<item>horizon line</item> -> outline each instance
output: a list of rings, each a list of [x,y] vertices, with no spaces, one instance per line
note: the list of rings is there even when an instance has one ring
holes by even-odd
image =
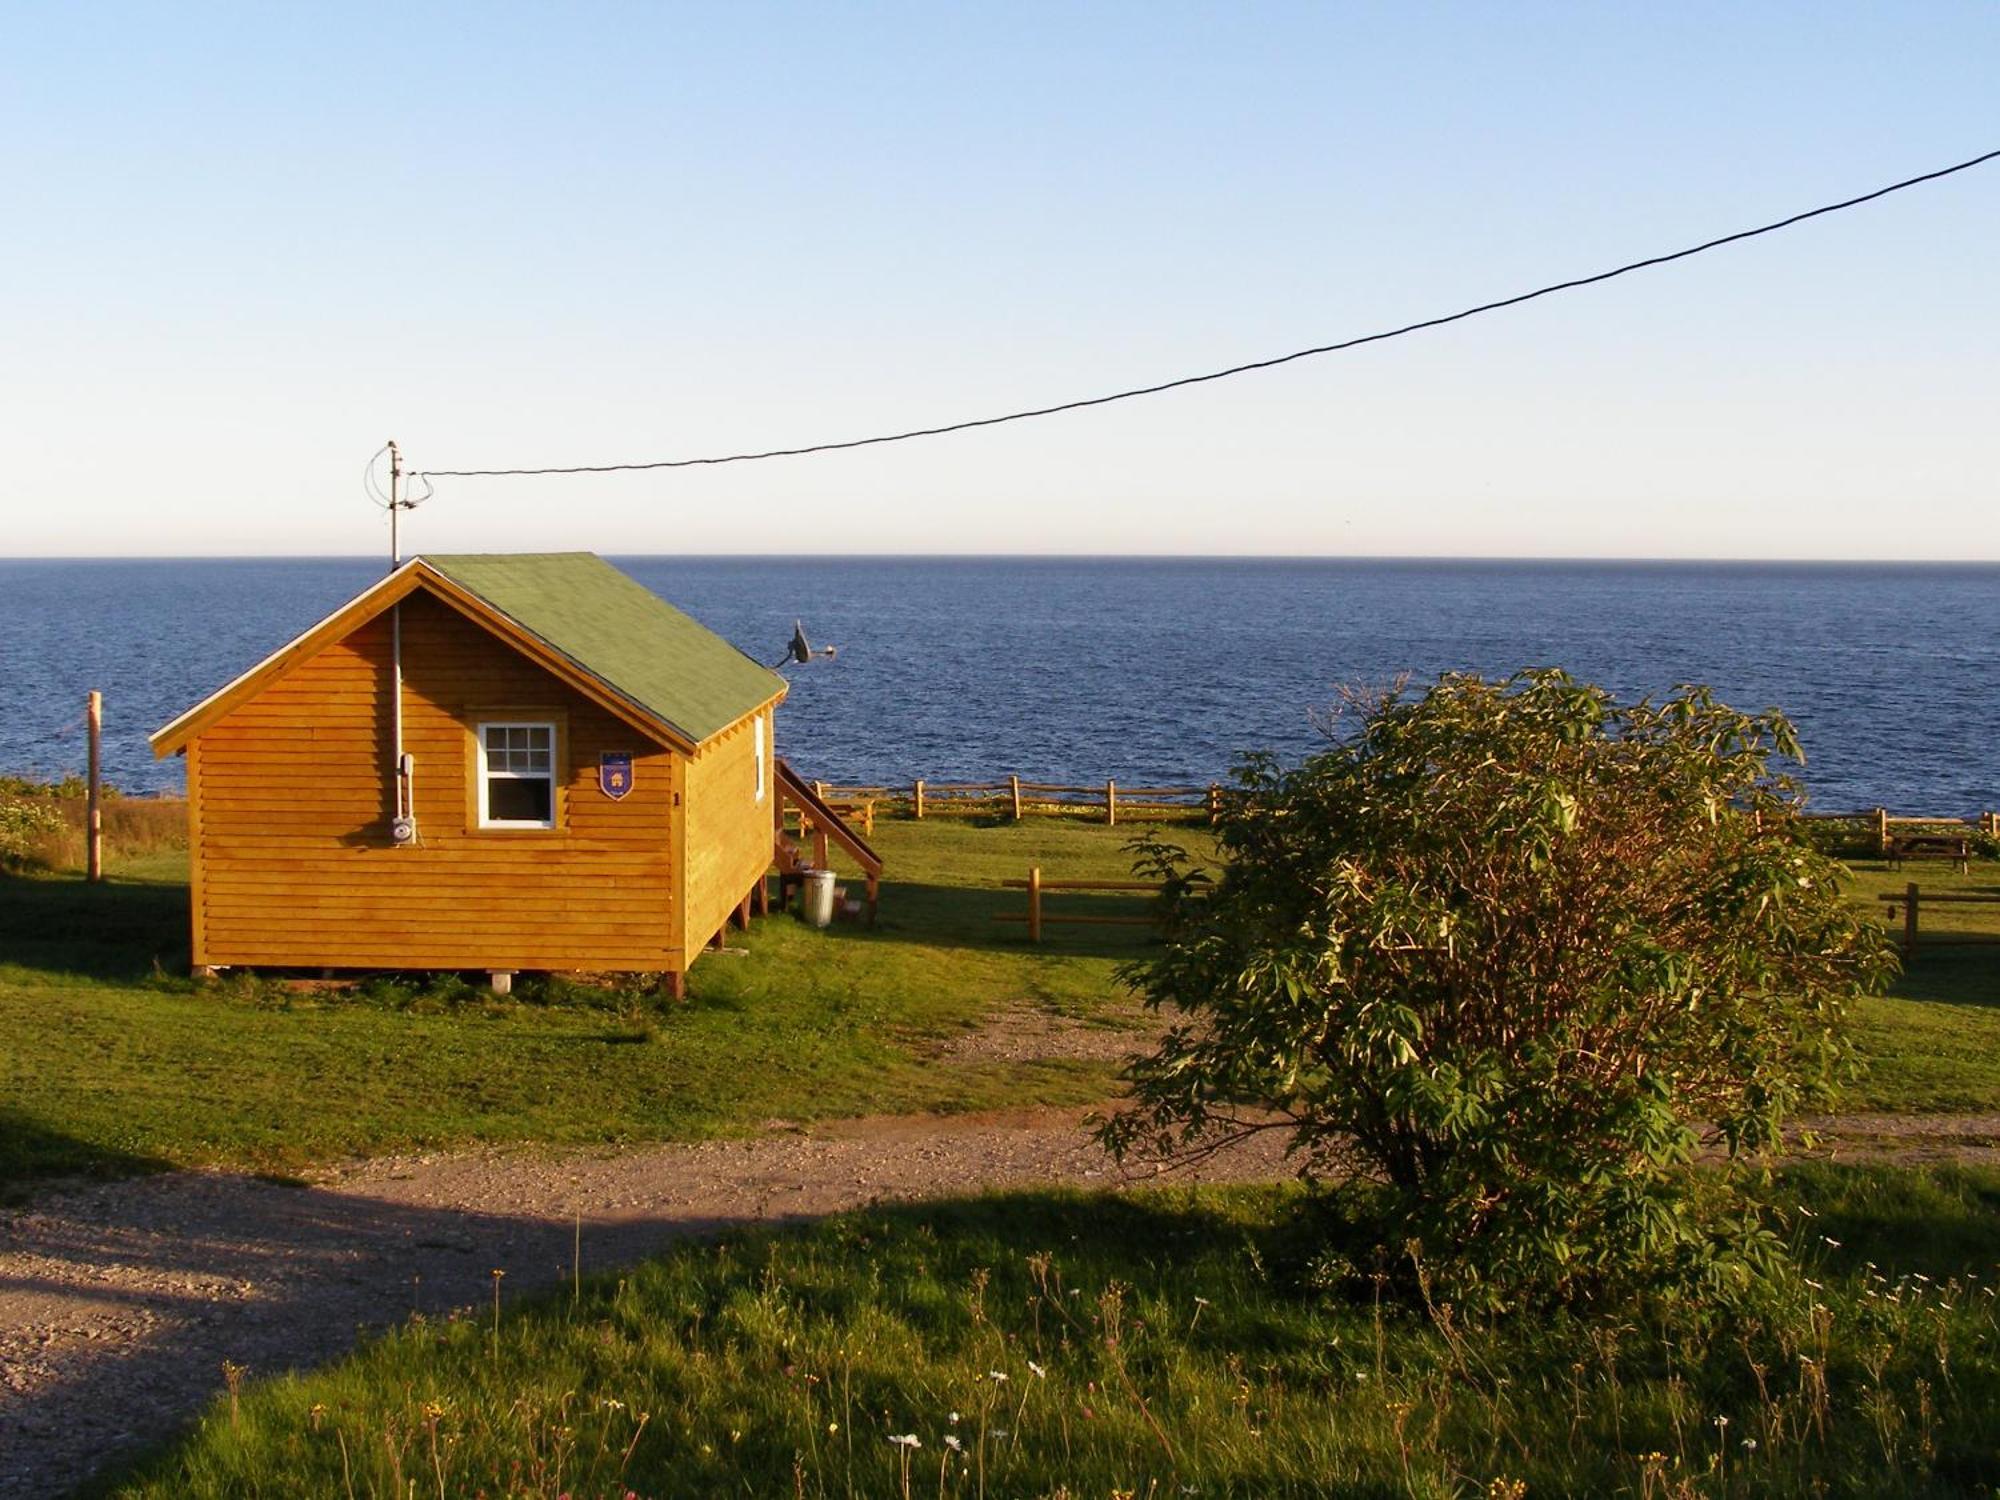
[[[1554,564],[1841,567],[1868,566],[1962,567],[1979,568],[2000,566],[2000,557],[1863,556],[1782,556],[1580,553],[1421,553],[1075,552],[717,551],[659,552],[580,548],[510,548],[517,554],[558,551],[590,551],[600,556],[655,561],[882,562],[1112,562],[1492,564]],[[376,562],[389,567],[388,559],[372,552],[245,552],[241,553],[60,553],[0,556],[0,565],[15,563]],[[424,555],[424,549],[412,549],[404,560]]]

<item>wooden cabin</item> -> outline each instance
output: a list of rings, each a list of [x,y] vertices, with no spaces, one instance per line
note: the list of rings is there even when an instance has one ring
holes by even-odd
[[[501,988],[517,970],[658,972],[671,976],[677,993],[694,956],[736,917],[745,923],[773,856],[777,806],[772,719],[787,682],[593,554],[423,556],[413,559],[151,737],[156,755],[186,753],[190,832],[193,960],[198,973],[225,967],[487,970]]]

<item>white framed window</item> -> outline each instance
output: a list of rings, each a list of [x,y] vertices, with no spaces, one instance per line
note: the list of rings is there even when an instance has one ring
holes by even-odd
[[[760,803],[764,800],[766,793],[767,774],[766,763],[766,729],[764,719],[760,714],[753,722],[753,740],[755,767],[755,800]]]
[[[552,829],[555,825],[555,765],[556,725],[546,722],[488,722],[478,724],[478,798],[479,826],[485,828]]]

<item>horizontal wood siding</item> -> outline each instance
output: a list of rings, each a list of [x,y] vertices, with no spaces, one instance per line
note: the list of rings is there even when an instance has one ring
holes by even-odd
[[[708,741],[687,762],[686,932],[689,943],[698,946],[723,927],[727,917],[770,866],[773,854],[771,709],[746,718]],[[763,801],[755,799],[754,721],[761,716],[765,723],[766,785]]]
[[[419,845],[403,849],[391,844],[391,620],[384,614],[330,646],[207,728],[189,748],[191,790],[196,794],[196,952],[208,965],[361,968],[665,970],[680,968],[671,844],[675,755],[571,690],[449,606],[421,592],[402,603],[404,745],[413,758]],[[478,829],[474,727],[480,719],[550,720],[558,724],[557,828],[546,832]],[[634,790],[616,802],[598,790],[599,756],[628,751],[634,758]]]

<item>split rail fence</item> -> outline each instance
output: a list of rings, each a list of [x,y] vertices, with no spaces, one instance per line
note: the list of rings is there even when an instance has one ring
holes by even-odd
[[[921,779],[899,786],[869,786],[814,782],[814,789],[830,806],[859,814],[868,825],[879,812],[892,810],[917,819],[935,816],[1007,817],[1016,822],[1030,816],[1089,816],[1114,827],[1122,818],[1215,817],[1227,792],[1219,782],[1205,785],[1121,785],[1114,780],[1083,785],[1031,782],[1011,775],[1005,779],[987,782],[940,782]]]
[[[995,921],[1026,923],[1028,940],[1032,943],[1041,943],[1045,924],[1088,924],[1150,926],[1154,920],[1151,916],[1118,914],[1052,913],[1045,910],[1044,896],[1049,893],[1159,894],[1165,887],[1160,883],[1128,880],[1045,880],[1039,867],[1032,867],[1026,880],[1007,879],[1000,882],[1002,888],[1023,890],[1028,894],[1026,911],[1008,911],[995,913]]]
[[[1917,883],[1911,882],[1902,893],[1885,893],[1878,899],[1888,904],[1890,921],[1894,921],[1900,912],[1903,923],[1902,949],[1906,959],[1915,955],[1919,944],[1921,910],[1935,905],[1956,906],[2000,906],[2000,895],[1952,892],[1922,892]],[[2000,945],[2000,933],[1952,933],[1934,934],[1922,940],[1925,947],[1944,946]]]
[[[897,785],[812,782],[818,797],[844,814],[853,814],[871,831],[875,817],[892,813],[917,819],[951,816],[999,817],[1016,821],[1035,816],[1086,816],[1113,826],[1123,819],[1174,817],[1216,819],[1226,799],[1238,794],[1223,783],[1136,785],[1115,782],[1076,784],[1031,782],[1013,774],[1001,780],[952,782],[921,779]],[[1849,825],[1887,856],[1895,839],[1949,831],[2000,839],[2000,812],[1984,812],[1970,818],[1897,815],[1879,807],[1862,811],[1799,813],[1798,821]]]

